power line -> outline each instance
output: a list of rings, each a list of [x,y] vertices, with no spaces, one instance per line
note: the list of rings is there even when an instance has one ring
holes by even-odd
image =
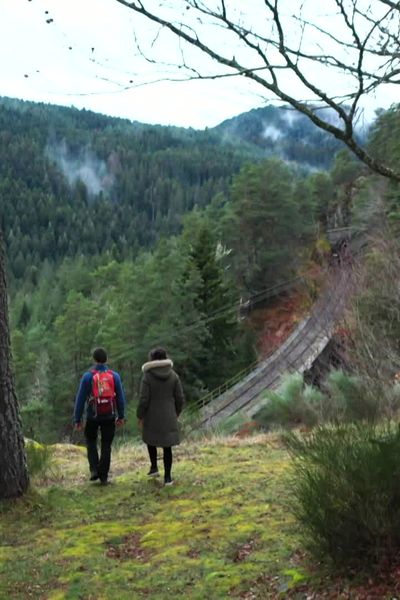
[[[290,288],[294,285],[304,280],[304,276],[297,276],[293,278],[279,283],[259,291],[248,297],[245,303],[236,301],[225,305],[217,309],[208,315],[195,320],[181,327],[176,328],[173,332],[171,337],[176,338],[185,334],[200,326],[206,325],[227,315],[238,311],[249,303],[251,308],[251,303],[258,303]],[[136,346],[134,343],[118,355],[112,357],[110,362],[116,363],[129,357],[130,353]],[[76,371],[71,369],[63,372],[65,377],[71,376],[72,377],[76,376]],[[27,386],[18,392],[23,394],[32,389],[32,386]],[[155,344],[159,338],[154,338]]]
[[[350,273],[345,271],[340,273],[340,280],[336,282],[336,286],[331,286],[325,295],[325,302],[320,302],[318,307],[316,305],[307,320],[307,324],[314,323],[319,326],[316,332],[318,334],[324,330],[327,324],[322,318],[330,318],[332,320],[338,313],[340,308],[343,307],[343,296],[345,296],[343,285],[347,285]],[[282,354],[278,351],[283,347],[281,346],[260,364],[260,372],[244,391],[238,395],[234,395],[227,403],[221,406],[216,406],[214,412],[206,416],[200,416],[196,423],[190,425],[190,431],[194,430],[196,426],[201,428],[208,421],[213,419],[217,415],[233,404],[239,398],[263,380],[269,371],[271,373],[271,365],[278,360],[284,358],[288,366],[292,364],[289,358],[293,348],[289,345]],[[257,390],[252,396],[228,415],[230,417],[236,414],[251,402],[251,401],[260,394]],[[194,414],[200,407],[205,398],[201,398],[196,404],[193,409],[189,414]],[[298,334],[295,340],[295,348],[300,345],[303,340],[302,335]],[[274,382],[280,379],[278,373],[266,388],[271,386]],[[311,341],[302,352],[302,356],[311,345]],[[270,363],[268,358],[272,358],[275,353],[279,353]],[[235,383],[224,391],[220,395],[233,388]],[[244,382],[245,377],[239,379],[236,383]],[[211,397],[209,404],[213,401],[213,397]],[[251,375],[251,369],[247,375]],[[310,334],[308,330],[306,337]],[[303,330],[299,333],[304,334]],[[333,312],[331,308],[331,304],[333,307]]]

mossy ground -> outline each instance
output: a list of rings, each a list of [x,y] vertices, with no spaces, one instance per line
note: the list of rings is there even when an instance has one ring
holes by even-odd
[[[35,480],[29,493],[21,500],[0,505],[0,598],[20,599],[75,600],[173,599],[278,598],[279,593],[302,575],[292,566],[292,559],[299,545],[295,524],[287,508],[288,491],[286,477],[289,462],[286,454],[273,437],[260,436],[241,440],[233,438],[184,444],[175,449],[173,474],[177,483],[172,487],[162,487],[160,480],[147,480],[148,461],[144,446],[124,445],[113,453],[112,484],[106,487],[88,481],[86,456],[83,447],[55,445],[52,464],[45,478]]]

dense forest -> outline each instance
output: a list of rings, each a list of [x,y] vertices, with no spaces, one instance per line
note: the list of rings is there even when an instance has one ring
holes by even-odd
[[[300,165],[308,169],[329,169],[332,165],[334,155],[342,148],[342,143],[326,132],[316,127],[307,117],[288,106],[279,108],[271,105],[255,109],[225,121],[216,127],[215,131],[230,140],[236,139],[261,148],[266,156],[277,156],[283,160],[294,165]],[[360,140],[364,139],[367,134],[367,126],[366,130],[358,130],[357,135]],[[325,109],[324,113],[335,122],[335,117],[333,112],[330,116],[330,109]]]
[[[27,269],[47,259],[54,260],[77,255],[94,256],[108,251],[118,260],[136,256],[141,248],[152,247],[158,238],[180,232],[182,215],[196,207],[206,207],[218,192],[226,194],[232,178],[245,162],[253,162],[272,155],[295,161],[303,168],[329,166],[338,144],[309,123],[305,117],[289,118],[286,111],[270,106],[238,117],[234,122],[225,122],[213,130],[199,131],[170,127],[144,125],[89,112],[3,98],[0,102],[0,182],[1,216],[3,220],[11,274],[17,278],[22,277]]]
[[[249,9],[233,1],[111,2],[104,22],[56,9],[31,1],[14,14],[7,10],[11,38],[2,40],[16,62],[5,62],[5,85],[55,98],[89,96],[78,101],[119,114],[130,97],[130,111],[152,110],[166,120],[178,109],[186,122],[204,119],[208,110],[224,101],[231,116],[241,91],[264,105],[203,130],[147,124],[69,107],[0,97],[0,549],[0,597],[23,598],[211,598],[396,598],[400,595],[400,105],[392,87],[399,83],[400,1],[332,0],[317,11],[313,0],[301,2],[294,14],[271,0]],[[36,55],[26,53],[30,31],[42,32]],[[90,376],[103,360],[120,375]],[[110,24],[121,39],[107,49]]]
[[[223,145],[211,134],[164,127],[145,126],[84,111],[2,99],[0,106],[0,186],[1,208],[11,272],[16,279],[22,277],[28,267],[39,264],[45,259],[56,261],[66,256],[94,256],[108,251],[117,259],[135,256],[140,248],[152,246],[160,236],[178,233],[181,216],[195,206],[206,206],[217,192],[226,190],[231,176],[252,153],[228,144]]]
[[[342,149],[333,157],[333,147],[314,134],[307,139],[302,119],[299,132],[291,134],[303,143],[302,159],[312,156],[303,146],[308,143],[320,157],[292,166],[295,155],[285,156],[280,135],[276,151],[257,142],[250,134],[249,115],[242,115],[243,127],[225,126],[204,132],[157,126],[149,126],[77,110],[6,99],[0,100],[0,205],[10,278],[12,342],[17,386],[26,434],[43,439],[57,439],[70,432],[70,417],[77,383],[83,370],[89,366],[92,346],[105,344],[113,366],[121,371],[132,410],[141,367],[152,345],[166,345],[181,373],[189,403],[233,376],[256,359],[255,332],[239,316],[239,304],[279,282],[302,273],[315,258],[327,228],[348,224],[351,218],[359,222],[373,210],[370,190],[375,180]],[[394,109],[380,115],[370,135],[372,152],[388,160],[398,148],[399,112]],[[383,190],[391,220],[395,221],[399,190],[394,184]],[[263,118],[274,115],[273,127],[277,127],[278,117],[269,106]]]

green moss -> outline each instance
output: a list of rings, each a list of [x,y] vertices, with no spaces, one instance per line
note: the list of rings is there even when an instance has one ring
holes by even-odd
[[[53,591],[49,592],[48,597],[47,595],[47,600],[65,600],[66,596],[64,591],[60,590],[55,590],[57,591]]]
[[[63,477],[56,476],[52,485],[42,485],[19,503],[7,506],[0,514],[0,535],[4,545],[0,549],[0,598],[26,599],[26,585],[38,585],[38,593],[29,597],[51,600],[91,598],[141,599],[163,600],[167,597],[217,600],[241,594],[267,569],[271,575],[280,573],[290,565],[290,557],[297,545],[293,519],[288,518],[284,503],[287,492],[285,485],[287,458],[284,452],[264,444],[242,443],[238,445],[223,440],[212,445],[183,445],[175,451],[174,473],[176,486],[164,489],[158,481],[148,481],[145,474],[148,461],[142,448],[128,447],[113,455],[114,484],[106,488],[87,482],[87,468],[84,450],[67,447]],[[62,461],[62,447],[54,448],[56,460]],[[248,555],[239,551],[254,539]],[[129,470],[126,466],[131,460],[136,469]]]

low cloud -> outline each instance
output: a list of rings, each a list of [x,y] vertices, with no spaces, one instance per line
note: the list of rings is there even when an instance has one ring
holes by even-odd
[[[81,149],[77,154],[72,152],[68,147],[64,139],[62,142],[54,143],[48,145],[46,151],[48,158],[58,166],[63,173],[70,185],[75,185],[78,181],[82,181],[85,185],[90,196],[96,196],[101,192],[105,192],[109,191],[113,183],[113,176],[108,170],[106,162],[97,158],[95,154],[88,148]]]
[[[273,125],[267,125],[264,129],[262,134],[264,138],[268,138],[273,140],[274,141],[275,141],[282,137],[283,133],[281,133],[283,132]]]

